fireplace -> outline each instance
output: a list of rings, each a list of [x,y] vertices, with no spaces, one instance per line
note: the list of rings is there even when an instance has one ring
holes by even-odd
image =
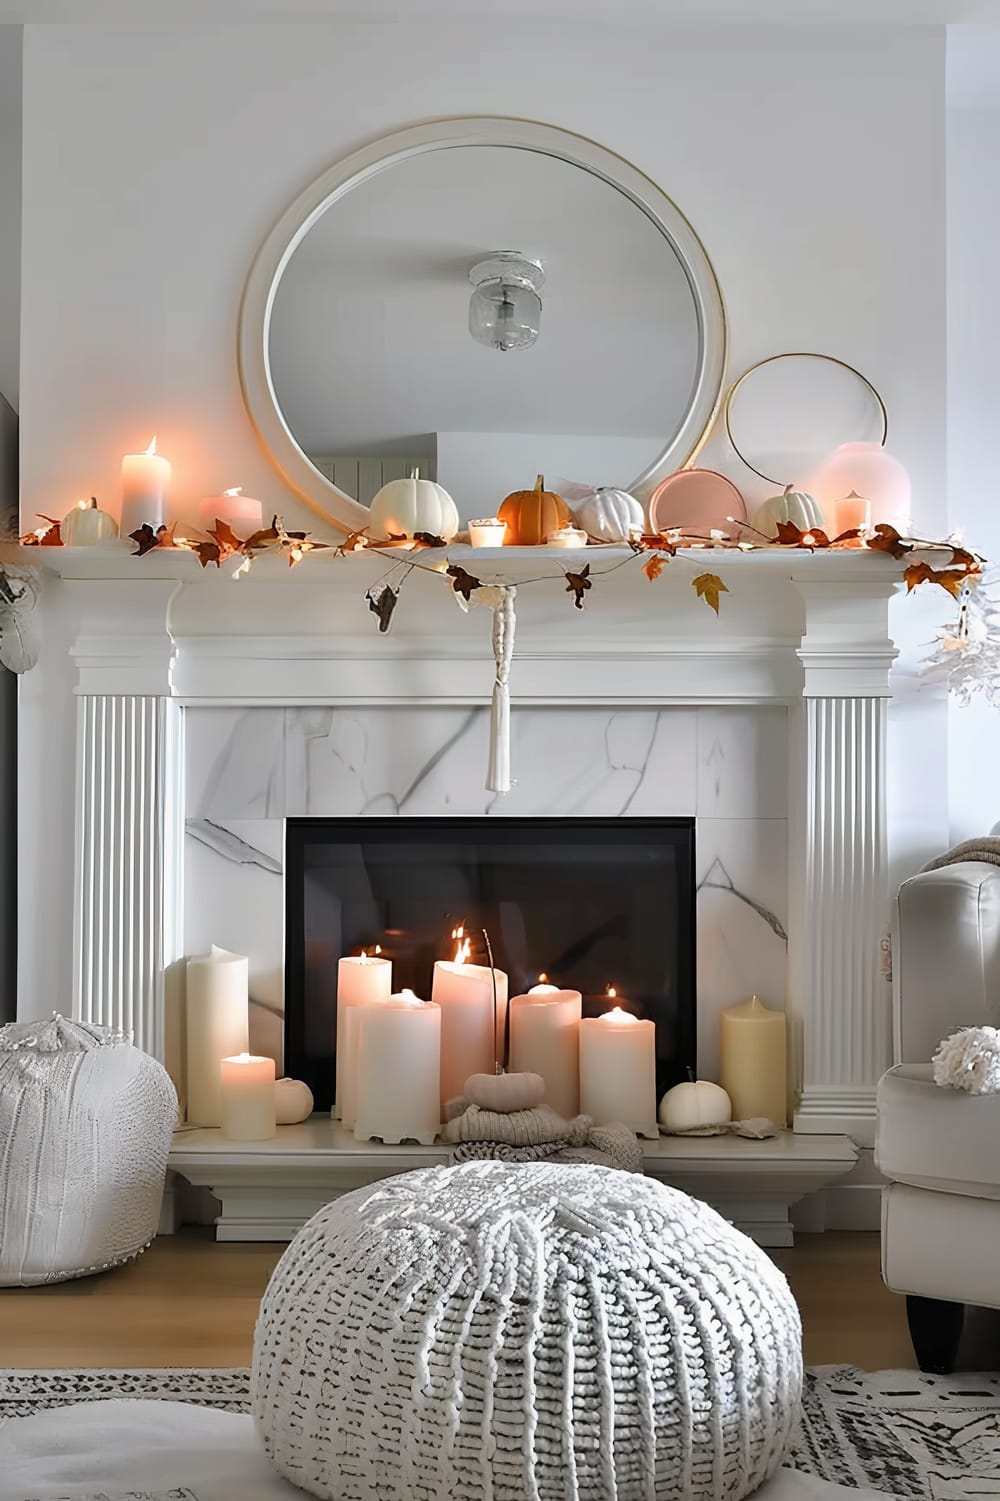
[[[288,1073],[311,1084],[318,1109],[330,1109],[334,1094],[338,958],[378,946],[393,962],[394,986],[429,998],[433,962],[451,955],[451,931],[462,925],[471,942],[474,962],[487,962],[486,934],[497,966],[508,973],[511,995],[528,990],[543,972],[552,983],[582,991],[584,1017],[607,1010],[609,985],[627,1009],[656,1023],[658,1093],[684,1077],[695,1061],[695,917],[694,818],[367,817],[363,818],[290,818],[286,824],[286,884],[285,1065]]]

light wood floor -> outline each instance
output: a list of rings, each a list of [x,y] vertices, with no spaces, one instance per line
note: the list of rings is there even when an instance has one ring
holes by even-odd
[[[241,1366],[249,1363],[256,1310],[271,1270],[283,1248],[277,1245],[215,1245],[207,1232],[189,1231],[159,1240],[133,1264],[102,1275],[38,1289],[0,1289],[0,1367],[45,1368],[78,1367]],[[912,1367],[913,1359],[907,1335],[903,1300],[885,1290],[880,1278],[878,1237],[872,1234],[802,1235],[796,1249],[777,1253],[802,1309],[807,1364],[851,1363],[869,1369]]]

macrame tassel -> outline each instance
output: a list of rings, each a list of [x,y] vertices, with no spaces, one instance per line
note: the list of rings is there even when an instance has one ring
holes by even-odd
[[[496,669],[496,678],[492,694],[490,750],[486,787],[491,792],[505,793],[510,790],[510,705],[508,681],[514,642],[515,624],[514,602],[516,591],[515,586],[500,586],[500,600],[494,605],[492,640]]]

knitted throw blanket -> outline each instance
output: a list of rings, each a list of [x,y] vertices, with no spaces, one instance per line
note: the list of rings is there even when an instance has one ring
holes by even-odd
[[[472,1105],[444,1126],[445,1139],[455,1144],[452,1162],[484,1159],[514,1162],[544,1161],[593,1163],[639,1173],[643,1171],[642,1149],[634,1133],[625,1124],[615,1123],[596,1128],[590,1116],[582,1115],[568,1121],[546,1105],[507,1114],[491,1111]]]
[[[921,868],[924,873],[967,861],[1000,865],[1000,837],[980,836],[975,838],[961,842],[946,853],[931,860]]]

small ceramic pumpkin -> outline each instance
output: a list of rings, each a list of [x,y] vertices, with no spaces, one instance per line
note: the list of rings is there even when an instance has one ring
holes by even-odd
[[[633,534],[642,532],[644,524],[643,508],[633,496],[621,490],[609,487],[599,487],[576,506],[576,519],[592,539],[602,542],[615,543],[627,542]]]
[[[81,502],[70,510],[61,523],[61,534],[64,546],[70,547],[93,546],[102,541],[116,538],[119,534],[118,525],[112,516],[100,509],[94,496],[88,502]]]
[[[732,1108],[729,1096],[720,1086],[707,1081],[697,1080],[676,1085],[663,1096],[659,1109],[659,1122],[666,1131],[675,1133],[702,1132],[730,1123],[732,1117]]]
[[[783,493],[762,502],[755,513],[754,526],[769,538],[777,535],[777,525],[781,522],[790,522],[804,531],[814,528],[822,529],[824,525],[823,511],[819,503],[811,494],[794,490],[789,484]]]
[[[572,522],[573,518],[569,507],[561,496],[544,488],[544,476],[538,475],[533,489],[513,492],[503,501],[498,511],[498,517],[507,523],[505,545],[536,546],[542,545],[549,533],[556,532]]]
[[[426,532],[450,542],[458,531],[460,523],[457,509],[449,493],[440,485],[421,478],[416,468],[409,477],[388,481],[375,495],[370,508],[372,533],[377,537],[402,536],[413,537],[416,532]]]
[[[294,1124],[305,1120],[313,1112],[314,1098],[309,1086],[302,1081],[287,1077],[283,1077],[275,1081],[275,1116],[277,1125]]]

